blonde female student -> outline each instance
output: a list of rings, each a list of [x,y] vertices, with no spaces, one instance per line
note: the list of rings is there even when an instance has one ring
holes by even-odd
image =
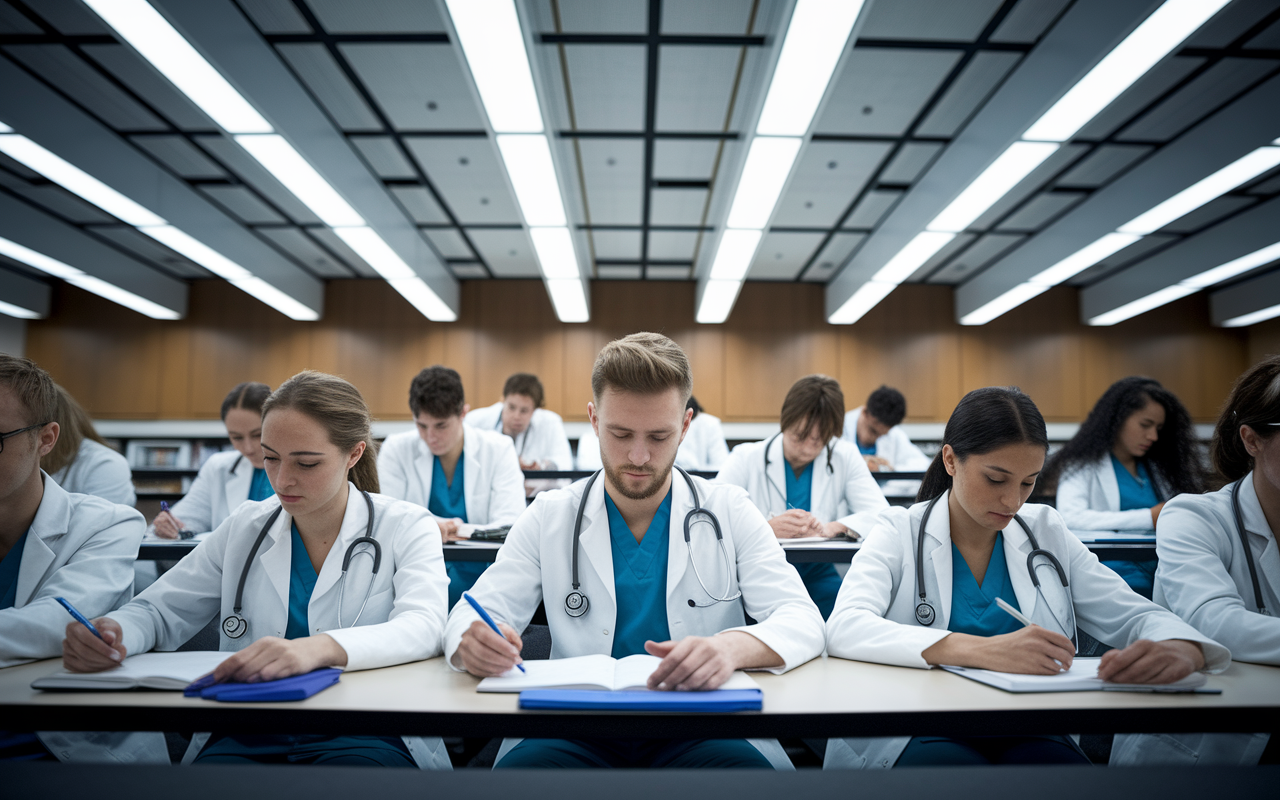
[[[1032,400],[1016,388],[990,387],[969,392],[955,409],[945,429],[943,447],[928,469],[915,506],[885,511],[848,570],[827,627],[827,649],[831,656],[920,668],[946,664],[1028,674],[1052,674],[1073,663],[1077,627],[1118,648],[1103,655],[1098,673],[1104,680],[1127,683],[1170,684],[1197,670],[1220,671],[1227,666],[1231,653],[1162,608],[1136,594],[1071,534],[1054,508],[1025,503],[1044,464],[1047,447],[1045,422]],[[826,754],[826,767],[847,768],[969,764],[1088,763],[1068,736],[916,737],[830,740]],[[1000,598],[1036,623],[1025,628],[996,604]]]
[[[59,426],[59,435],[53,449],[41,459],[40,467],[67,492],[92,495],[131,508],[136,504],[136,493],[132,478],[132,472],[125,457],[106,445],[95,429],[88,414],[64,388],[55,384],[57,402],[55,420]]]
[[[106,640],[98,640],[80,623],[67,626],[63,662],[70,671],[91,672],[110,668],[128,654],[175,649],[215,617],[220,623],[220,650],[237,652],[214,672],[218,681],[267,681],[331,666],[357,671],[431,658],[441,653],[447,586],[438,527],[426,509],[377,494],[379,485],[368,410],[357,388],[337,377],[304,371],[283,384],[263,405],[262,438],[265,467],[278,494],[268,500],[243,504],[190,554],[130,603],[94,623]],[[184,761],[215,763],[284,763],[368,764],[448,768],[448,757],[438,740],[369,736],[242,736],[197,734]]]

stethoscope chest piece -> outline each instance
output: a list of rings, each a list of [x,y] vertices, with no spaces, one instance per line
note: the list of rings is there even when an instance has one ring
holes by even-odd
[[[567,615],[576,618],[584,616],[589,610],[590,604],[585,594],[578,591],[572,591],[566,596],[565,603],[565,610]]]
[[[232,639],[239,639],[247,632],[248,624],[246,619],[238,613],[236,613],[224,619],[221,625],[223,634]]]
[[[936,618],[936,613],[932,605],[926,602],[920,602],[915,609],[915,615],[918,622],[924,626],[931,626],[934,622]]]

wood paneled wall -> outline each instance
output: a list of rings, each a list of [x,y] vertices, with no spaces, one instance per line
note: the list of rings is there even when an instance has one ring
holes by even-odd
[[[1211,327],[1204,295],[1190,297],[1114,327],[1093,328],[1080,324],[1075,289],[1054,289],[984,327],[968,328],[955,323],[951,288],[904,285],[853,327],[824,323],[822,286],[749,282],[726,325],[706,326],[694,323],[694,287],[691,283],[597,282],[592,285],[593,321],[580,325],[559,324],[540,281],[464,282],[458,323],[429,323],[381,281],[330,282],[322,322],[293,322],[218,280],[193,284],[187,320],[156,322],[66,285],[58,287],[51,318],[29,323],[27,351],[99,418],[216,418],[224,392],[242,380],[260,380],[275,386],[301,369],[312,368],[342,375],[358,385],[378,419],[408,419],[407,388],[418,369],[441,362],[460,371],[473,406],[497,401],[506,376],[518,370],[539,373],[547,390],[547,406],[571,420],[585,420],[592,362],[600,347],[612,338],[639,330],[656,330],[675,338],[691,356],[697,397],[709,411],[729,421],[776,420],[783,397],[794,379],[818,371],[840,379],[850,408],[883,382],[906,393],[911,421],[943,421],[966,390],[993,384],[1017,384],[1030,394],[1050,421],[1079,421],[1111,381],[1136,372],[1156,377],[1181,397],[1196,420],[1212,421],[1234,378],[1263,350],[1278,352],[1280,323],[1271,330],[1269,343],[1252,346],[1249,332]]]

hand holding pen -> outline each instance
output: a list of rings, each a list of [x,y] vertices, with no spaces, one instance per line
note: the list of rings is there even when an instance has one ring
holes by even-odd
[[[63,656],[64,668],[71,672],[98,672],[118,666],[128,653],[122,643],[122,629],[116,621],[106,617],[100,617],[92,621],[88,620],[64,597],[55,598],[75,620],[67,624],[63,646]]]
[[[153,529],[158,537],[168,539],[190,538],[183,535],[186,533],[183,523],[170,512],[169,504],[165,501],[161,501],[161,510],[153,522]]]

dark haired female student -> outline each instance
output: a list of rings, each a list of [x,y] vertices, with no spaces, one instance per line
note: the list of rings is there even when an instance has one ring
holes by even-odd
[[[1178,494],[1203,492],[1203,479],[1191,417],[1175,396],[1153,379],[1134,376],[1118,380],[1102,395],[1074,437],[1051,459],[1046,472],[1058,478],[1056,507],[1071,531],[1139,530],[1153,531],[1164,501]],[[1156,562],[1103,562],[1119,573],[1134,590],[1150,598]]]
[[[920,668],[944,664],[1028,674],[1053,674],[1073,663],[1077,627],[1118,648],[1103,655],[1098,676],[1115,682],[1163,684],[1176,681],[1197,670],[1224,670],[1231,654],[1166,610],[1132,592],[1113,571],[1103,568],[1052,507],[1025,503],[1044,464],[1048,441],[1043,418],[1031,399],[1015,388],[992,387],[969,392],[955,409],[945,429],[943,447],[928,469],[915,506],[885,511],[846,574],[827,628],[827,648],[831,656]],[[826,766],[850,768],[935,764],[1084,763],[1088,761],[1067,736],[926,737],[830,740],[826,755]],[[1000,598],[1036,623],[1025,628],[995,603]],[[1033,549],[1047,552],[1028,561]]]

